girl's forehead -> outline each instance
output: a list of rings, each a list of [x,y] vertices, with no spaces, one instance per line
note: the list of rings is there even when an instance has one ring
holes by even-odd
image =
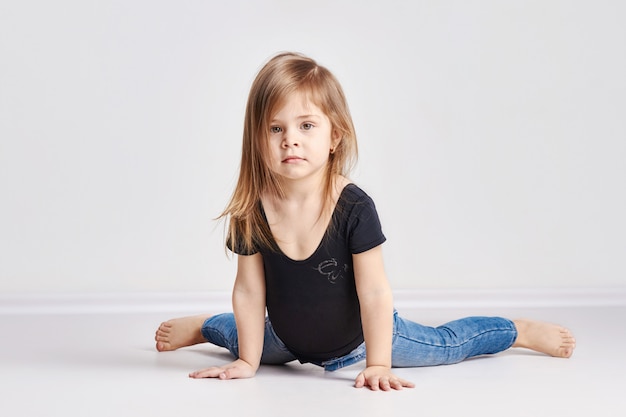
[[[288,94],[278,103],[272,116],[273,117],[281,115],[285,115],[285,116],[297,113],[314,115],[325,116],[324,112],[317,104],[313,98],[309,93],[301,91],[295,91]]]

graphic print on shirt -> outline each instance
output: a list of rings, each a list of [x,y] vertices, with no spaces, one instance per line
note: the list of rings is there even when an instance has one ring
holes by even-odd
[[[316,269],[319,273],[327,277],[328,281],[333,284],[335,284],[337,280],[343,278],[343,273],[349,269],[347,264],[340,266],[335,258],[332,258],[321,262]]]

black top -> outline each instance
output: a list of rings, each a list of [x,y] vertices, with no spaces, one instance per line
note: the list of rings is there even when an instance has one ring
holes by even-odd
[[[297,261],[288,257],[278,248],[258,248],[263,258],[266,284],[266,301],[269,318],[277,335],[301,362],[318,362],[342,356],[350,352],[364,341],[360,316],[360,309],[354,278],[352,255],[364,252],[382,244],[385,240],[373,200],[362,190],[354,184],[348,184],[342,191],[325,234],[317,249],[308,259]]]

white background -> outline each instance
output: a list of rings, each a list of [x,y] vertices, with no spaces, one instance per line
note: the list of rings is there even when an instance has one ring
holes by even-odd
[[[394,289],[612,287],[626,284],[626,3],[619,1],[256,1],[26,1],[0,2],[0,292],[229,290],[234,278],[234,263],[223,252],[223,225],[214,221],[228,200],[237,176],[244,107],[248,89],[259,67],[276,52],[295,49],[312,57],[335,73],[347,93],[359,139],[361,158],[352,178],[375,199],[388,241],[384,246],[388,274]]]

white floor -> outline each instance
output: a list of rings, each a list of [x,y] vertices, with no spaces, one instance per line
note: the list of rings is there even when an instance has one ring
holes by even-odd
[[[153,333],[158,324],[176,313],[82,314],[0,314],[2,337],[0,345],[0,414],[4,416],[190,416],[194,415],[273,416],[395,415],[428,416],[565,416],[626,415],[626,360],[624,356],[626,306],[588,307],[573,308],[493,309],[405,309],[402,314],[426,324],[437,324],[466,315],[495,315],[536,318],[561,323],[571,328],[577,338],[578,347],[572,359],[555,359],[520,350],[511,350],[494,356],[478,358],[451,366],[397,370],[397,374],[416,383],[416,388],[395,392],[372,392],[351,387],[360,365],[329,373],[311,365],[292,364],[279,367],[262,367],[254,379],[230,381],[188,379],[187,373],[192,370],[229,361],[228,353],[208,345],[201,345],[173,352],[157,353],[153,346]]]

